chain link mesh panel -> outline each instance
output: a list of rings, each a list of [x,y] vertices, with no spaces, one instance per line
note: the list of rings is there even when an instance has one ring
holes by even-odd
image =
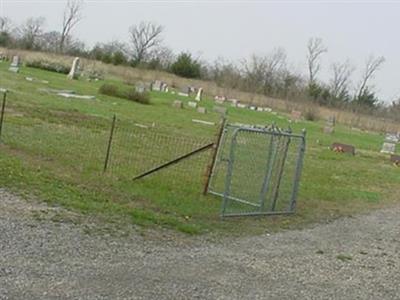
[[[288,131],[282,131],[274,127],[263,129],[255,129],[228,125],[225,129],[209,189],[211,193],[223,197],[222,215],[226,216],[289,213],[294,211],[298,186],[302,165],[305,142],[305,135],[296,135]]]

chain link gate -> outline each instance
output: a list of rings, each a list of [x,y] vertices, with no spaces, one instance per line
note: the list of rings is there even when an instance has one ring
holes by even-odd
[[[209,193],[223,197],[221,213],[222,217],[236,216],[267,215],[293,213],[295,208],[305,149],[305,130],[300,134],[294,134],[290,130],[282,130],[274,126],[261,129],[241,126],[227,125],[224,130],[218,152],[209,187]]]

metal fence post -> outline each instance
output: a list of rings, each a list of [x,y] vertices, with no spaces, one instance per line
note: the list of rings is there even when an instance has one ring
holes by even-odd
[[[6,99],[7,95],[7,91],[6,90],[3,94],[3,99],[1,108],[0,117],[0,143],[1,141],[2,131],[3,127],[4,115],[5,111]]]
[[[223,133],[225,129],[226,119],[227,118],[223,117],[222,118],[219,130],[218,129],[216,141],[214,144],[212,151],[211,161],[207,168],[205,175],[205,182],[204,186],[203,195],[205,195],[208,193],[211,177],[215,167],[218,151],[220,147]]]
[[[116,115],[114,114],[112,121],[111,127],[110,134],[107,147],[106,155],[104,163],[104,167],[103,172],[106,172],[108,165],[110,157],[112,141],[113,139],[114,132],[116,120]]]
[[[232,139],[229,157],[228,166],[227,172],[225,180],[225,188],[223,196],[222,209],[221,215],[222,217],[225,215],[227,203],[230,196],[231,188],[232,175],[234,163],[235,154],[235,150],[237,142],[237,136],[240,131],[240,129],[236,129],[233,134]]]
[[[294,178],[294,184],[291,197],[290,210],[292,213],[295,209],[297,200],[297,196],[299,187],[299,183],[301,175],[303,163],[306,144],[306,131],[307,130],[303,129],[302,134],[302,141],[299,147],[299,150],[297,158],[297,163]]]

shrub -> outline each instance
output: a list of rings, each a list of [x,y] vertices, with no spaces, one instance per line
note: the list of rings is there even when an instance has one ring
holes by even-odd
[[[103,84],[99,89],[99,93],[102,94],[110,96],[119,97],[118,94],[118,90],[117,86],[110,84]]]
[[[65,74],[68,74],[70,70],[70,68],[63,65],[62,65],[52,62],[40,60],[35,60],[37,61],[28,61],[26,64],[27,67],[37,68],[40,69],[53,72]]]
[[[176,74],[176,75],[188,78],[200,78],[200,71],[201,67],[200,64],[196,60],[192,59],[191,55],[187,53],[183,53],[178,56],[178,57],[176,61],[171,65],[171,69],[172,73]]]
[[[304,114],[304,118],[309,121],[314,121],[318,120],[318,114],[317,109],[313,108],[315,107],[309,107],[311,108],[307,108]]]
[[[148,93],[146,93],[148,92],[142,93],[137,92],[134,88],[128,89],[122,90],[124,89],[119,89],[116,85],[108,84],[103,84],[99,89],[99,93],[102,94],[119,98],[125,99],[143,104],[150,104],[150,97]]]
[[[125,91],[125,93],[126,99],[137,102],[143,104],[149,104],[150,102],[150,98],[148,93],[147,92],[141,93],[138,92],[134,89],[130,89],[132,90]]]

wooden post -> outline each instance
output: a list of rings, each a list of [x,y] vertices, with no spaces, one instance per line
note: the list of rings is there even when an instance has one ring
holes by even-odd
[[[107,148],[106,157],[105,159],[103,172],[106,172],[108,166],[111,150],[112,141],[114,132],[116,119],[116,115],[114,114],[112,121],[111,129],[109,139]]]
[[[225,127],[226,121],[226,119],[223,115],[221,122],[220,127],[217,133],[216,140],[212,148],[212,154],[210,163],[207,167],[205,175],[205,182],[203,191],[203,195],[206,195],[208,192],[208,190],[211,178],[212,173],[216,162],[218,150],[220,146],[221,141]]]
[[[3,95],[3,99],[1,108],[0,117],[0,140],[1,138],[2,130],[3,126],[4,116],[5,111],[6,99],[7,92],[5,91]]]

